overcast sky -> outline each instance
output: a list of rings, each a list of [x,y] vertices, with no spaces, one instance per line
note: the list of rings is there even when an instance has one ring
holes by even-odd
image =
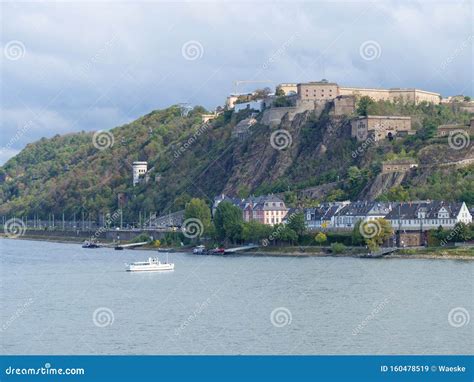
[[[223,104],[227,94],[234,91],[234,80],[272,81],[238,86],[238,92],[277,83],[327,79],[348,86],[387,87],[415,87],[440,93],[445,96],[460,94],[473,95],[473,1],[451,1],[295,2],[250,1],[240,2],[88,2],[14,2],[1,4],[1,124],[0,165],[28,144],[41,138],[74,131],[107,129],[129,122],[150,111],[178,103],[200,104],[210,109]]]

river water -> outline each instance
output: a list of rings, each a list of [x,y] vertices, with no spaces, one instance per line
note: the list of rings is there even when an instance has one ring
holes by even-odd
[[[164,273],[126,273],[124,263],[147,259],[153,252],[140,250],[82,249],[80,245],[1,239],[0,244],[1,307],[0,312],[0,353],[5,354],[471,354],[474,347],[472,332],[474,263],[466,261],[386,259],[259,257],[232,257],[202,256],[181,253],[169,255],[176,267],[175,271]]]

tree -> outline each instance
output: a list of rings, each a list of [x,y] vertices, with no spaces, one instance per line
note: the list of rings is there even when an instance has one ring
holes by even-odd
[[[275,96],[280,97],[285,96],[285,92],[283,90],[279,85],[276,89]]]
[[[327,235],[322,232],[318,232],[315,236],[315,240],[321,247],[322,243],[323,243],[327,241]]]
[[[210,209],[204,200],[198,198],[194,198],[185,206],[184,218],[185,220],[190,219],[198,219],[202,223],[203,231],[199,236],[201,236],[204,232],[208,232],[211,224],[211,214]]]
[[[449,235],[452,241],[457,242],[463,242],[471,239],[471,233],[469,228],[465,223],[459,222],[457,223],[456,223],[453,229]]]
[[[359,226],[359,230],[367,245],[371,252],[377,250],[380,245],[390,238],[393,234],[393,230],[391,225],[389,221],[380,217],[379,219],[361,221]]]
[[[243,218],[242,217],[242,212],[240,208],[227,201],[222,201],[218,206],[215,213],[214,220],[216,235],[219,240],[228,241],[228,240],[233,241],[241,239]]]
[[[302,212],[298,212],[291,215],[288,219],[288,225],[287,223],[288,228],[292,229],[297,235],[299,237],[305,233],[306,227],[305,222],[304,215]]]
[[[242,240],[249,242],[256,242],[270,237],[272,231],[272,227],[261,223],[253,220],[249,222],[244,222],[242,225]]]
[[[352,233],[352,245],[357,246],[359,246],[366,243],[365,242],[364,239],[360,231],[360,228],[361,222],[359,219],[354,226]]]
[[[275,238],[281,241],[290,243],[292,244],[298,240],[298,234],[292,229],[287,225],[279,225],[281,226],[276,226],[273,228],[277,227],[275,231],[276,233]]]
[[[373,104],[374,106],[375,102],[371,97],[367,96],[362,96],[359,100],[357,104],[357,108],[356,110],[358,115],[361,116],[367,116],[369,113],[369,109]]]

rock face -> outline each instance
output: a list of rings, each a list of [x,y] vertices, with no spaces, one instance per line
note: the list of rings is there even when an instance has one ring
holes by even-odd
[[[407,175],[407,172],[391,172],[393,173],[382,174],[378,174],[372,182],[367,185],[361,193],[361,200],[374,200],[383,193],[389,191],[393,187],[400,186]]]

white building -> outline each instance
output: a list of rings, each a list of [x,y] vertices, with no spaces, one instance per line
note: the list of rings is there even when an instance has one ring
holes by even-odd
[[[253,110],[260,112],[263,110],[264,106],[264,101],[262,100],[253,100],[255,101],[251,101],[243,103],[235,103],[234,110],[235,112],[239,112],[239,111],[248,109]]]
[[[385,219],[389,220],[393,228],[397,230],[415,231],[418,230],[423,231],[431,229],[436,229],[441,226],[445,229],[452,229],[456,224],[461,222],[467,224],[472,223],[472,215],[464,202],[454,202],[432,201],[430,202],[411,202],[399,203],[395,205]]]
[[[145,161],[134,161],[132,165],[133,177],[133,186],[140,182],[140,177],[144,177],[147,172],[147,162]]]

